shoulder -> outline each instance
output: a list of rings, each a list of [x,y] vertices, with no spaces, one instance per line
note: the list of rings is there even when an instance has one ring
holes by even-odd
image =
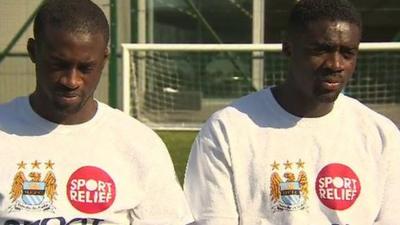
[[[5,103],[0,104],[0,113],[1,117],[0,118],[5,118],[2,116],[7,116],[11,114],[12,115],[14,115],[10,113],[15,113],[18,109],[18,107],[26,101],[28,97],[24,97],[26,96],[22,97],[18,97]]]
[[[341,98],[342,103],[346,110],[346,116],[351,117],[352,120],[357,121],[359,125],[363,128],[368,131],[374,131],[379,133],[383,137],[389,135],[399,135],[399,130],[397,126],[390,119],[383,115],[373,110],[366,105],[363,104],[357,100],[353,98],[346,96],[342,95]]]
[[[270,109],[269,103],[268,90],[262,90],[242,97],[234,101],[227,106],[217,111],[211,115],[203,126],[200,133],[207,136],[214,135],[221,136],[219,135],[224,135],[224,136],[229,134],[240,133],[248,128],[252,127],[256,127],[260,126],[262,120],[269,116]]]
[[[149,127],[135,118],[117,109],[112,108],[104,103],[99,102],[99,110],[101,110],[102,116],[102,124],[105,129],[112,130],[117,137],[127,142],[132,142],[150,147],[153,146],[164,148],[164,144],[158,135]]]
[[[107,123],[114,128],[119,129],[124,129],[140,131],[144,133],[146,135],[151,135],[154,133],[151,128],[150,128],[135,118],[125,113],[118,109],[113,108],[104,103],[100,102],[99,103],[99,109],[103,115],[102,116],[105,122]]]
[[[373,123],[380,124],[390,125],[394,125],[394,124],[390,119],[383,115],[372,109],[366,105],[360,102],[356,99],[343,95],[341,97],[342,103],[346,109],[346,110],[350,110],[353,115],[360,118],[361,119],[368,120]]]
[[[143,176],[159,172],[163,170],[173,170],[171,159],[166,146],[160,137],[150,128],[141,122],[134,118],[117,109],[112,108],[104,103],[99,103],[99,111],[101,114],[101,118],[99,124],[100,125],[96,127],[99,137],[101,132],[102,137],[107,138],[107,142],[111,142],[118,147],[114,148],[123,155],[125,155],[134,161],[134,166],[143,171]]]
[[[208,123],[220,123],[227,124],[234,127],[242,127],[255,126],[257,127],[265,123],[266,120],[270,120],[276,114],[276,110],[274,100],[270,89],[264,89],[259,91],[251,93],[238,99],[234,101],[229,105],[216,112],[209,118]]]
[[[8,102],[0,104],[0,129],[7,127],[11,124],[15,123],[15,121],[20,120],[19,115],[20,117],[20,111],[28,101],[28,97],[18,97]]]
[[[236,120],[242,118],[244,118],[258,114],[261,112],[265,111],[268,105],[268,90],[262,90],[257,92],[251,93],[236,100],[235,100],[230,104],[214,113],[209,119],[216,120],[221,120],[233,118]]]

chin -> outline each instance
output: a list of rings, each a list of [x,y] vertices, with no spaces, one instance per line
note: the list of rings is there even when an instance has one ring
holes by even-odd
[[[340,93],[341,92],[336,93],[336,92],[334,93],[330,93],[322,94],[317,97],[319,102],[324,103],[334,103],[338,97]]]
[[[82,109],[82,105],[80,104],[65,104],[55,103],[54,105],[54,109],[58,112],[62,114],[67,115],[74,114],[78,112]]]

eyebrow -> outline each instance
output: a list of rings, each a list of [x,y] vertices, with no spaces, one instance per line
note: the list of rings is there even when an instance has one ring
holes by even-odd
[[[328,42],[322,42],[314,41],[316,42],[311,42],[306,46],[311,47],[318,47],[329,48],[333,48],[337,46],[337,45],[331,42],[332,43]],[[350,50],[355,50],[359,49],[358,46],[358,45],[353,46],[341,45],[338,47],[343,48]]]
[[[68,61],[67,59],[57,55],[50,55],[49,58],[51,61],[55,61],[64,62]],[[80,64],[94,65],[96,64],[96,60],[92,58],[90,58],[84,61],[78,63]]]

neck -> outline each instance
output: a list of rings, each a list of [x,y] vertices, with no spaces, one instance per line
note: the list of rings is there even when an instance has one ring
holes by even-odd
[[[272,88],[272,93],[275,98],[281,107],[285,109],[288,112],[298,117],[309,118],[321,117],[329,113],[333,109],[334,102],[320,102],[315,99],[311,99],[298,92],[294,89],[288,86],[287,83],[285,83],[276,87]]]
[[[93,98],[89,98],[83,105],[82,107],[77,110],[61,110],[56,108],[50,104],[43,101],[41,99],[37,94],[33,93],[33,94],[29,96],[29,101],[33,111],[43,118],[54,123],[68,125],[72,125],[84,123],[88,121],[93,118],[97,111],[97,102]]]

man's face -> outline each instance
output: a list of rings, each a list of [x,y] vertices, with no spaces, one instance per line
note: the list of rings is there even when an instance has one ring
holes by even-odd
[[[28,43],[28,48],[32,60],[36,65],[36,74],[37,86],[35,92],[33,93],[40,102],[41,110],[54,113],[71,114],[86,110],[88,103],[94,103],[93,95],[100,79],[103,67],[108,55],[107,47],[103,37],[100,33],[93,34],[87,33],[73,33],[50,27],[47,27],[38,40],[31,39]]]
[[[334,102],[351,77],[355,69],[358,52],[358,47],[360,40],[361,32],[358,26],[348,22],[323,20],[310,23],[304,33],[298,34],[291,38],[284,48],[284,52],[289,56],[291,70],[288,79],[289,85],[301,96],[312,101],[328,103]]]

